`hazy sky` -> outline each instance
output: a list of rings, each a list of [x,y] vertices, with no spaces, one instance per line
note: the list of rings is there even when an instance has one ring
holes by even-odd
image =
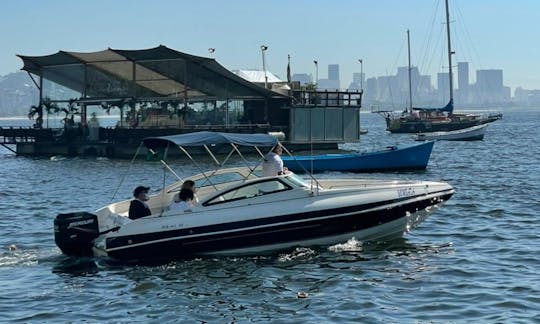
[[[110,48],[125,49],[140,49],[154,47],[161,44],[193,55],[209,56],[208,47],[216,48],[215,58],[228,69],[262,68],[260,44],[269,46],[266,57],[267,69],[285,78],[287,54],[291,55],[291,73],[315,73],[314,59],[319,61],[319,78],[327,77],[327,64],[340,64],[342,87],[346,87],[352,78],[352,73],[361,71],[358,59],[363,59],[363,67],[367,77],[395,74],[397,66],[406,66],[406,30],[411,29],[412,65],[418,65],[422,73],[434,75],[446,67],[443,27],[444,0],[351,0],[347,1],[285,0],[264,1],[248,0],[189,0],[179,1],[105,0],[81,1],[8,0],[0,2],[0,76],[19,70],[23,64],[14,54],[33,55],[52,54],[59,50],[89,52]],[[504,85],[540,89],[540,41],[540,0],[450,0],[454,49],[456,53],[454,61],[470,61],[471,79],[475,80],[475,69],[504,69]]]

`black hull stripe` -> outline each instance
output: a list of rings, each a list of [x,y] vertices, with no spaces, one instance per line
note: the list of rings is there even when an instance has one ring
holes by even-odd
[[[296,224],[282,224],[261,229],[249,229],[242,231],[207,235],[196,237],[184,237],[178,236],[173,239],[127,247],[123,249],[111,250],[107,251],[110,257],[122,260],[178,258],[210,252],[246,248],[321,238],[367,229],[399,219],[407,215],[426,208],[435,204],[431,198],[386,209],[355,213],[344,216],[337,216],[332,218],[307,220]],[[445,201],[452,197],[452,192],[439,197],[439,201]],[[137,239],[137,236],[131,236],[132,239]]]

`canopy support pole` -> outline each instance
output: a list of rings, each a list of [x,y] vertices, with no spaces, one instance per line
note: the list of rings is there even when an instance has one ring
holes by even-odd
[[[141,142],[137,149],[137,150],[132,159],[130,163],[127,171],[121,179],[119,184],[118,185],[111,198],[109,203],[110,205],[113,201],[120,187],[125,179],[129,173],[132,166],[139,152],[143,145],[143,143]]]
[[[265,158],[265,156],[260,150],[257,146],[254,146],[255,150],[258,152],[261,157],[261,158],[258,163],[257,163],[253,169],[250,168],[250,172],[247,177],[249,177],[259,166],[260,165],[261,165]],[[273,146],[268,153],[267,154],[271,152],[273,148]]]
[[[206,145],[203,146],[207,149],[207,150],[209,153],[214,159],[218,165],[218,166],[223,167],[228,160],[232,155],[234,153],[234,149],[231,149],[231,150],[227,156],[223,161],[221,164],[213,155]],[[210,177],[217,173],[219,169],[218,167],[217,169],[212,171],[209,176]]]
[[[200,166],[192,157],[182,146],[178,146],[182,151],[193,163],[198,169],[201,173],[206,179],[214,188],[217,192],[218,188],[216,186],[209,178]]]
[[[250,167],[248,162],[242,154],[238,148],[236,144],[232,143],[231,144],[231,145],[236,152],[237,152],[244,162],[246,166],[250,171],[249,175],[255,170],[253,167],[253,169]]]
[[[322,187],[318,181],[313,175],[313,173],[307,171],[306,168],[304,168],[302,164],[297,161],[295,156],[294,156],[288,151],[286,147],[282,146],[283,150],[298,163],[298,165],[302,168],[304,172],[309,174],[311,179],[318,185],[316,186],[320,186]],[[310,157],[313,159],[313,156]]]
[[[40,86],[35,80],[31,73],[27,71],[27,73],[31,79],[38,90],[40,90]]]
[[[176,177],[179,181],[183,181],[183,179],[179,176],[177,174],[163,159],[160,159],[160,162]],[[157,154],[158,153],[151,149],[148,150],[153,154]]]
[[[217,160],[217,159],[213,153],[211,151],[206,144],[204,145],[203,146],[212,158],[218,167],[223,165]]]

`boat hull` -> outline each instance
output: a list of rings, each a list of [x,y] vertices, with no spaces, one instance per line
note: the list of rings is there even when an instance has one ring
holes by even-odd
[[[485,133],[488,124],[484,124],[476,126],[469,128],[460,130],[447,132],[439,132],[421,133],[414,135],[414,139],[418,141],[424,141],[428,140],[431,141],[436,140],[459,141],[472,141],[483,140]]]
[[[313,156],[309,156],[283,157],[284,166],[294,172],[302,172],[311,171],[313,162],[313,172],[334,171],[359,172],[392,171],[390,170],[421,170],[427,167],[434,143],[432,141],[418,145],[414,145],[405,147],[390,147],[386,150],[366,153],[340,154],[332,154]]]
[[[446,121],[439,121],[437,120],[433,121],[428,119],[398,118],[394,119],[390,118],[386,118],[387,124],[387,130],[392,133],[416,133],[450,131],[454,131],[490,123],[495,121],[501,119],[500,113],[481,118],[461,119]]]
[[[379,241],[399,237],[411,227],[415,225],[414,215],[448,200],[453,194],[453,188],[439,193],[433,193],[416,197],[408,197],[381,202],[309,212],[255,219],[238,222],[175,230],[124,236],[107,239],[106,255],[115,259],[123,260],[184,258],[201,255],[241,255],[258,254],[300,246],[327,245],[343,242],[352,237],[364,241]]]

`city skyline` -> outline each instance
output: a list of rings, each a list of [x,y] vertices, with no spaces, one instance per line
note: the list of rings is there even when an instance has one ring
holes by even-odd
[[[35,56],[55,53],[59,50],[89,52],[110,48],[131,49],[149,48],[162,44],[190,54],[215,58],[228,69],[262,69],[260,46],[266,44],[266,68],[284,79],[286,75],[287,55],[291,55],[291,73],[307,72],[315,74],[314,59],[322,66],[337,64],[341,66],[343,86],[352,82],[352,73],[360,71],[359,59],[363,60],[364,74],[369,75],[384,75],[407,62],[403,48],[406,30],[410,28],[413,64],[423,67],[421,73],[434,76],[445,69],[444,59],[425,60],[425,45],[429,32],[438,35],[431,40],[443,46],[445,38],[441,35],[444,2],[440,0],[425,1],[414,4],[394,0],[370,1],[345,1],[336,5],[329,2],[304,0],[292,2],[276,1],[271,4],[246,1],[223,2],[213,1],[116,1],[112,2],[101,0],[85,3],[62,1],[46,2],[31,0],[4,2],[0,5],[2,15],[0,33],[3,42],[0,54],[0,76],[15,72],[23,66],[16,54]],[[452,0],[450,4],[453,35],[454,62],[469,61],[474,71],[489,67],[505,70],[505,82],[513,89],[520,86],[526,89],[540,89],[540,72],[532,59],[540,55],[540,46],[533,43],[536,18],[540,3],[530,0],[517,1],[511,5],[501,0],[490,1],[489,6],[483,3],[460,0]],[[321,69],[319,78],[326,74]],[[215,49],[213,53],[208,52],[209,47]]]
[[[397,67],[397,73],[383,76],[367,76],[363,73],[352,72],[352,82],[347,86],[343,85],[340,89],[340,68],[338,64],[328,64],[328,78],[320,78],[314,81],[314,76],[308,73],[298,73],[292,75],[292,80],[303,84],[316,82],[318,89],[332,91],[337,89],[364,90],[363,102],[368,105],[373,104],[389,104],[410,102],[409,93],[409,68],[405,66]],[[523,101],[523,96],[527,96],[527,90],[517,88],[517,98],[514,98],[510,87],[504,85],[503,69],[495,69],[469,70],[469,62],[457,62],[457,69],[453,71],[454,102],[459,105],[508,104],[515,102]],[[449,100],[449,72],[439,72],[433,81],[431,75],[422,75],[417,66],[411,66],[411,87],[412,101],[417,104],[430,105],[444,103]],[[539,102],[536,90],[532,90],[535,96],[528,98],[535,102]]]

